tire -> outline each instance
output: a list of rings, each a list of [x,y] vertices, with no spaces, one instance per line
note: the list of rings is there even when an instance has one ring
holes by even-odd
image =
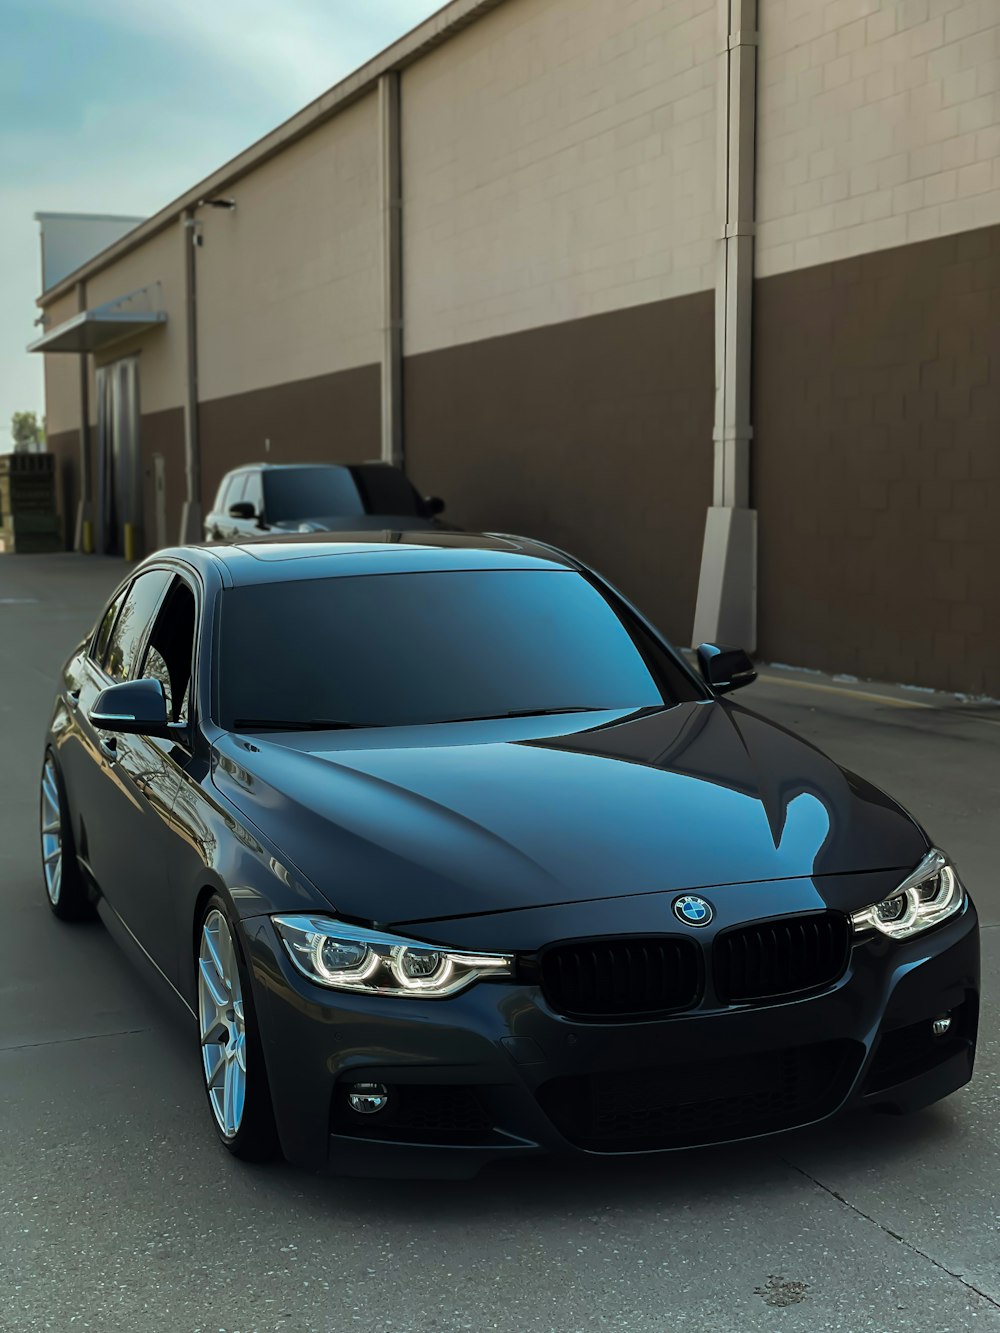
[[[278,1142],[250,980],[240,940],[227,904],[219,895],[213,895],[204,908],[198,926],[195,947],[200,1047],[203,1082],[213,1128],[225,1148],[235,1156],[250,1161],[267,1161],[278,1155]]]
[[[49,907],[55,916],[64,921],[79,921],[93,918],[94,910],[83,874],[78,863],[62,777],[52,749],[48,749],[45,754],[40,785],[40,832],[43,882]]]

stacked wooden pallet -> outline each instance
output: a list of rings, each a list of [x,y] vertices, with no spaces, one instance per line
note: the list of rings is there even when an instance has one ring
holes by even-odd
[[[63,550],[61,526],[56,507],[55,472],[55,456],[51,453],[12,453],[0,455],[0,551],[26,553]]]

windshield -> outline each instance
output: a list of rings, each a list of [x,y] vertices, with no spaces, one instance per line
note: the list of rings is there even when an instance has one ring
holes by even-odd
[[[572,571],[492,570],[339,577],[238,587],[222,594],[218,717],[226,730],[274,720],[305,725],[325,720],[346,725],[402,725],[549,711],[656,707],[703,697],[681,664],[650,638],[639,647],[640,629],[629,630],[609,603],[584,577]]]
[[[366,514],[412,515],[418,513],[418,497],[404,474],[393,467],[375,465],[370,467],[325,466],[284,468],[266,471],[263,476],[265,512],[268,521],[272,523],[326,516],[358,516]]]

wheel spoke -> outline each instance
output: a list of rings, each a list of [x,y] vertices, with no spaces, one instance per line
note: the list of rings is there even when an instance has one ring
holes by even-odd
[[[225,1070],[224,1099],[224,1129],[230,1135],[235,1133],[238,1126],[236,1118],[236,1095],[237,1071],[233,1061],[227,1060]]]
[[[219,951],[223,966],[223,973],[231,993],[238,994],[238,984],[234,984],[234,980],[237,976],[235,964],[235,954],[231,934],[226,930],[220,932],[218,942]]]
[[[46,865],[50,863],[61,855],[61,846],[57,844],[52,850],[43,856],[43,860]]]
[[[219,978],[227,987],[229,983],[218,940],[213,935],[212,931],[206,928],[203,934],[203,941],[204,947]]]
[[[228,1027],[223,1017],[217,1012],[215,1020],[206,1025],[202,1023],[205,1030],[201,1038],[201,1043],[203,1047],[213,1044],[217,1044],[224,1047],[228,1038]]]
[[[217,1076],[226,1063],[223,1047],[217,1045],[215,1049],[215,1057],[213,1061],[211,1051],[206,1051],[205,1067],[206,1079],[210,1089],[215,1089]]]
[[[199,963],[200,974],[213,1002],[217,1009],[224,1009],[228,1004],[229,996],[220,977],[216,974],[213,966],[201,959]]]

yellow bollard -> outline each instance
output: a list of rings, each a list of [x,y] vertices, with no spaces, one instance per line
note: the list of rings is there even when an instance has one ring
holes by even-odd
[[[82,534],[82,552],[85,554],[93,554],[93,526],[91,520],[85,519],[83,523]]]
[[[135,559],[135,526],[130,522],[125,522],[123,535],[124,557],[127,562],[133,562]]]

